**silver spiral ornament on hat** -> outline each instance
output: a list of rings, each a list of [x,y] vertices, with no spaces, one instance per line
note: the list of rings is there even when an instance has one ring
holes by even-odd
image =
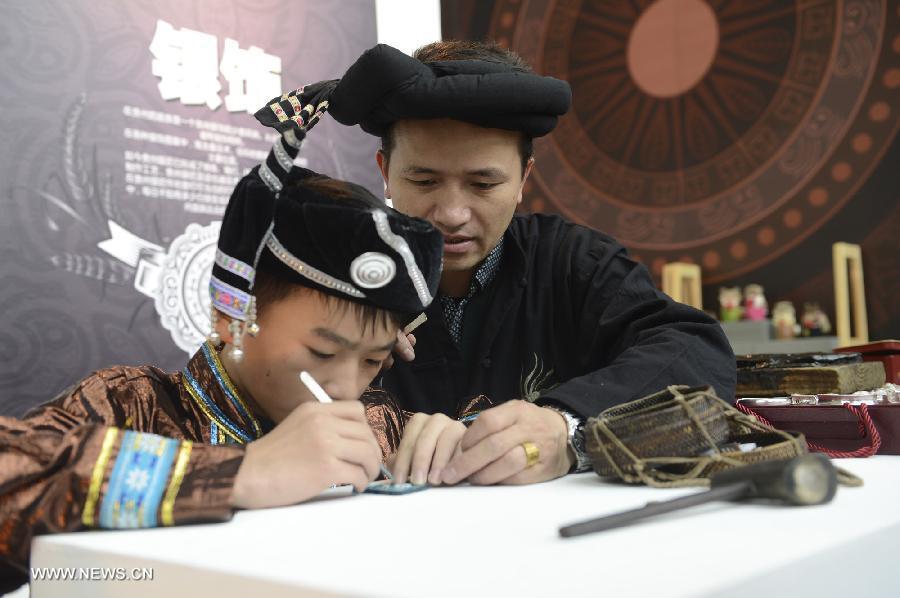
[[[371,289],[384,287],[392,281],[396,274],[396,264],[390,256],[379,252],[366,252],[355,258],[350,265],[350,272],[351,280],[358,286],[362,288]]]

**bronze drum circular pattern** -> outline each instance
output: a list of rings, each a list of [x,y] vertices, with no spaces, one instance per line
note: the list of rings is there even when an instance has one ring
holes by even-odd
[[[554,211],[614,235],[656,273],[666,261],[682,259],[703,265],[705,282],[715,283],[766,265],[819,229],[851,198],[889,147],[900,122],[897,93],[900,82],[900,45],[894,32],[900,31],[900,9],[886,0],[592,0],[496,0],[489,36],[521,54],[539,72],[570,81],[574,104],[551,137],[536,144],[536,169],[526,188],[525,209]]]

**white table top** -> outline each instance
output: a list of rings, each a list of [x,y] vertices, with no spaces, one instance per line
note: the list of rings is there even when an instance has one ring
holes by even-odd
[[[879,456],[870,459],[842,460],[840,465],[864,478],[863,488],[840,488],[832,504],[799,508],[722,503],[670,514],[635,526],[571,539],[560,539],[558,526],[697,491],[692,489],[663,490],[607,484],[593,474],[572,475],[549,483],[518,487],[472,487],[438,488],[403,496],[364,495],[327,498],[288,508],[241,512],[225,524],[120,532],[91,532],[39,537],[32,545],[32,566],[153,566],[154,582],[89,582],[84,584],[34,583],[32,596],[178,595],[190,589],[219,596],[280,595],[458,596],[463,595],[571,596],[818,596],[900,596],[900,457]]]

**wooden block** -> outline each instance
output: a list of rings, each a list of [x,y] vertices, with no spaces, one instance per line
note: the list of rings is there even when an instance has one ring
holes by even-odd
[[[680,262],[672,262],[664,265],[662,272],[662,290],[674,300],[702,310],[701,272],[699,265]]]
[[[787,396],[793,394],[847,394],[862,390],[869,390],[882,387],[885,383],[885,372],[883,364],[879,362],[864,362],[855,364],[821,367],[738,369],[736,395],[740,397],[758,397]]]
[[[833,263],[835,298],[836,324],[836,331],[840,345],[861,344],[868,342],[867,314],[865,302],[865,293],[861,249],[859,245],[840,242],[833,245]],[[851,335],[851,315],[855,334]]]

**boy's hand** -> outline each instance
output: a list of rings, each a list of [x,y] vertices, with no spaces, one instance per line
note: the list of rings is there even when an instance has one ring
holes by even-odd
[[[458,451],[459,443],[466,431],[465,425],[442,414],[434,414],[416,413],[407,423],[398,449],[390,468],[394,477],[394,483],[403,483],[408,480],[415,484],[430,483],[434,485],[440,484],[442,470]]]
[[[247,445],[245,456],[236,476],[231,504],[240,508],[263,508],[294,504],[315,496],[334,484],[351,484],[359,491],[364,490],[368,483],[378,477],[382,454],[366,418],[363,406],[358,400],[325,404],[310,402],[301,404],[273,430],[261,438]]]

